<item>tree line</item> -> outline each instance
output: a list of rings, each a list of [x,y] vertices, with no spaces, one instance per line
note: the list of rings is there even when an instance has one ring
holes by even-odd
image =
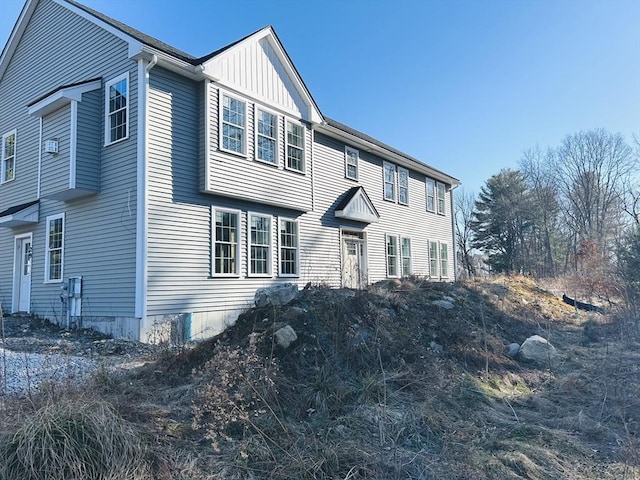
[[[516,273],[549,278],[572,275],[590,295],[606,296],[621,293],[620,287],[640,297],[640,183],[640,142],[637,137],[630,146],[620,134],[613,134],[601,128],[566,136],[559,146],[544,149],[537,147],[525,151],[516,169],[504,169],[489,178],[477,196],[464,191],[456,192],[456,234],[458,267],[462,275],[471,277],[485,272]]]

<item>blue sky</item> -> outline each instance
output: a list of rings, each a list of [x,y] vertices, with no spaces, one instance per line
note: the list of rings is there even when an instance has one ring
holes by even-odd
[[[194,55],[204,55],[271,23],[275,29],[323,113],[384,142],[460,179],[466,191],[477,192],[488,178],[503,168],[515,168],[524,150],[537,146],[558,146],[565,135],[599,127],[621,134],[631,143],[633,133],[640,137],[640,1],[632,0],[494,0],[413,1],[343,0],[308,1],[106,0],[80,0],[86,5]],[[24,3],[20,0],[0,0],[0,43],[4,45]]]

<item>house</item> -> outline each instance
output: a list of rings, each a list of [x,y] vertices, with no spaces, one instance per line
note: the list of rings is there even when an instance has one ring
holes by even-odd
[[[387,278],[417,275],[440,281],[454,280],[453,189],[460,183],[455,178],[322,114],[272,27],[266,27],[204,57],[196,58],[71,0],[27,0],[0,58],[0,132],[2,144],[0,178],[0,299],[4,312],[27,312],[62,324],[96,328],[115,336],[150,341],[170,325],[188,338],[204,338],[218,333],[252,302],[255,289],[286,282],[315,283],[356,288]]]

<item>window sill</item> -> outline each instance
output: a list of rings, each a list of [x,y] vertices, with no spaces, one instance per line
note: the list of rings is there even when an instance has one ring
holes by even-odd
[[[112,142],[106,143],[105,142],[104,147],[106,147],[120,143],[130,138],[129,135],[126,136],[120,139],[116,140]]]
[[[353,181],[358,182],[358,178],[356,178],[350,177],[345,175],[345,179]]]
[[[267,165],[272,167],[277,168],[279,167],[279,160],[275,162],[270,162],[266,160],[263,160],[258,158],[254,158],[254,161],[261,164]]]
[[[214,274],[209,277],[211,279],[218,279],[222,278],[233,279],[239,279],[241,275],[237,274]]]
[[[306,175],[306,170],[299,170],[295,169],[285,166],[284,169],[293,173],[300,175]]]
[[[241,158],[248,159],[248,155],[245,153],[237,152],[232,150],[228,150],[223,148],[218,148],[218,151],[225,154],[231,155],[235,157]]]
[[[61,279],[57,279],[59,280],[46,280],[42,283],[46,285],[49,284],[59,284],[63,283],[63,280]]]
[[[271,274],[249,274],[248,273],[247,278],[273,278],[273,275]]]
[[[2,185],[13,182],[14,180],[15,182],[15,175],[14,177],[8,180],[1,181],[0,184],[1,185]]]
[[[298,274],[282,274],[278,275],[278,278],[298,278],[301,276]]]

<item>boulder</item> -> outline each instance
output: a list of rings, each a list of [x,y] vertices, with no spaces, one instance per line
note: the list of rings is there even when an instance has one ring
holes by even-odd
[[[450,309],[454,308],[454,304],[450,301],[442,299],[443,300],[436,300],[432,302],[432,304],[445,309]]]
[[[295,320],[301,317],[307,313],[305,309],[300,307],[294,306],[292,307],[287,308],[287,310],[283,312],[281,318],[288,320]]]
[[[297,335],[294,330],[290,325],[286,325],[275,332],[274,336],[277,344],[284,349],[287,349],[291,344],[297,340]]]
[[[518,355],[520,348],[520,344],[516,343],[510,343],[507,347],[507,355],[512,358],[514,358]]]
[[[297,284],[289,283],[285,283],[269,287],[261,288],[256,291],[254,298],[255,305],[259,308],[270,306],[283,306],[295,299],[298,293],[298,288]]]
[[[555,347],[544,338],[538,335],[533,335],[525,340],[519,349],[519,355],[522,360],[534,362],[542,366],[555,366],[559,359],[559,355]]]

